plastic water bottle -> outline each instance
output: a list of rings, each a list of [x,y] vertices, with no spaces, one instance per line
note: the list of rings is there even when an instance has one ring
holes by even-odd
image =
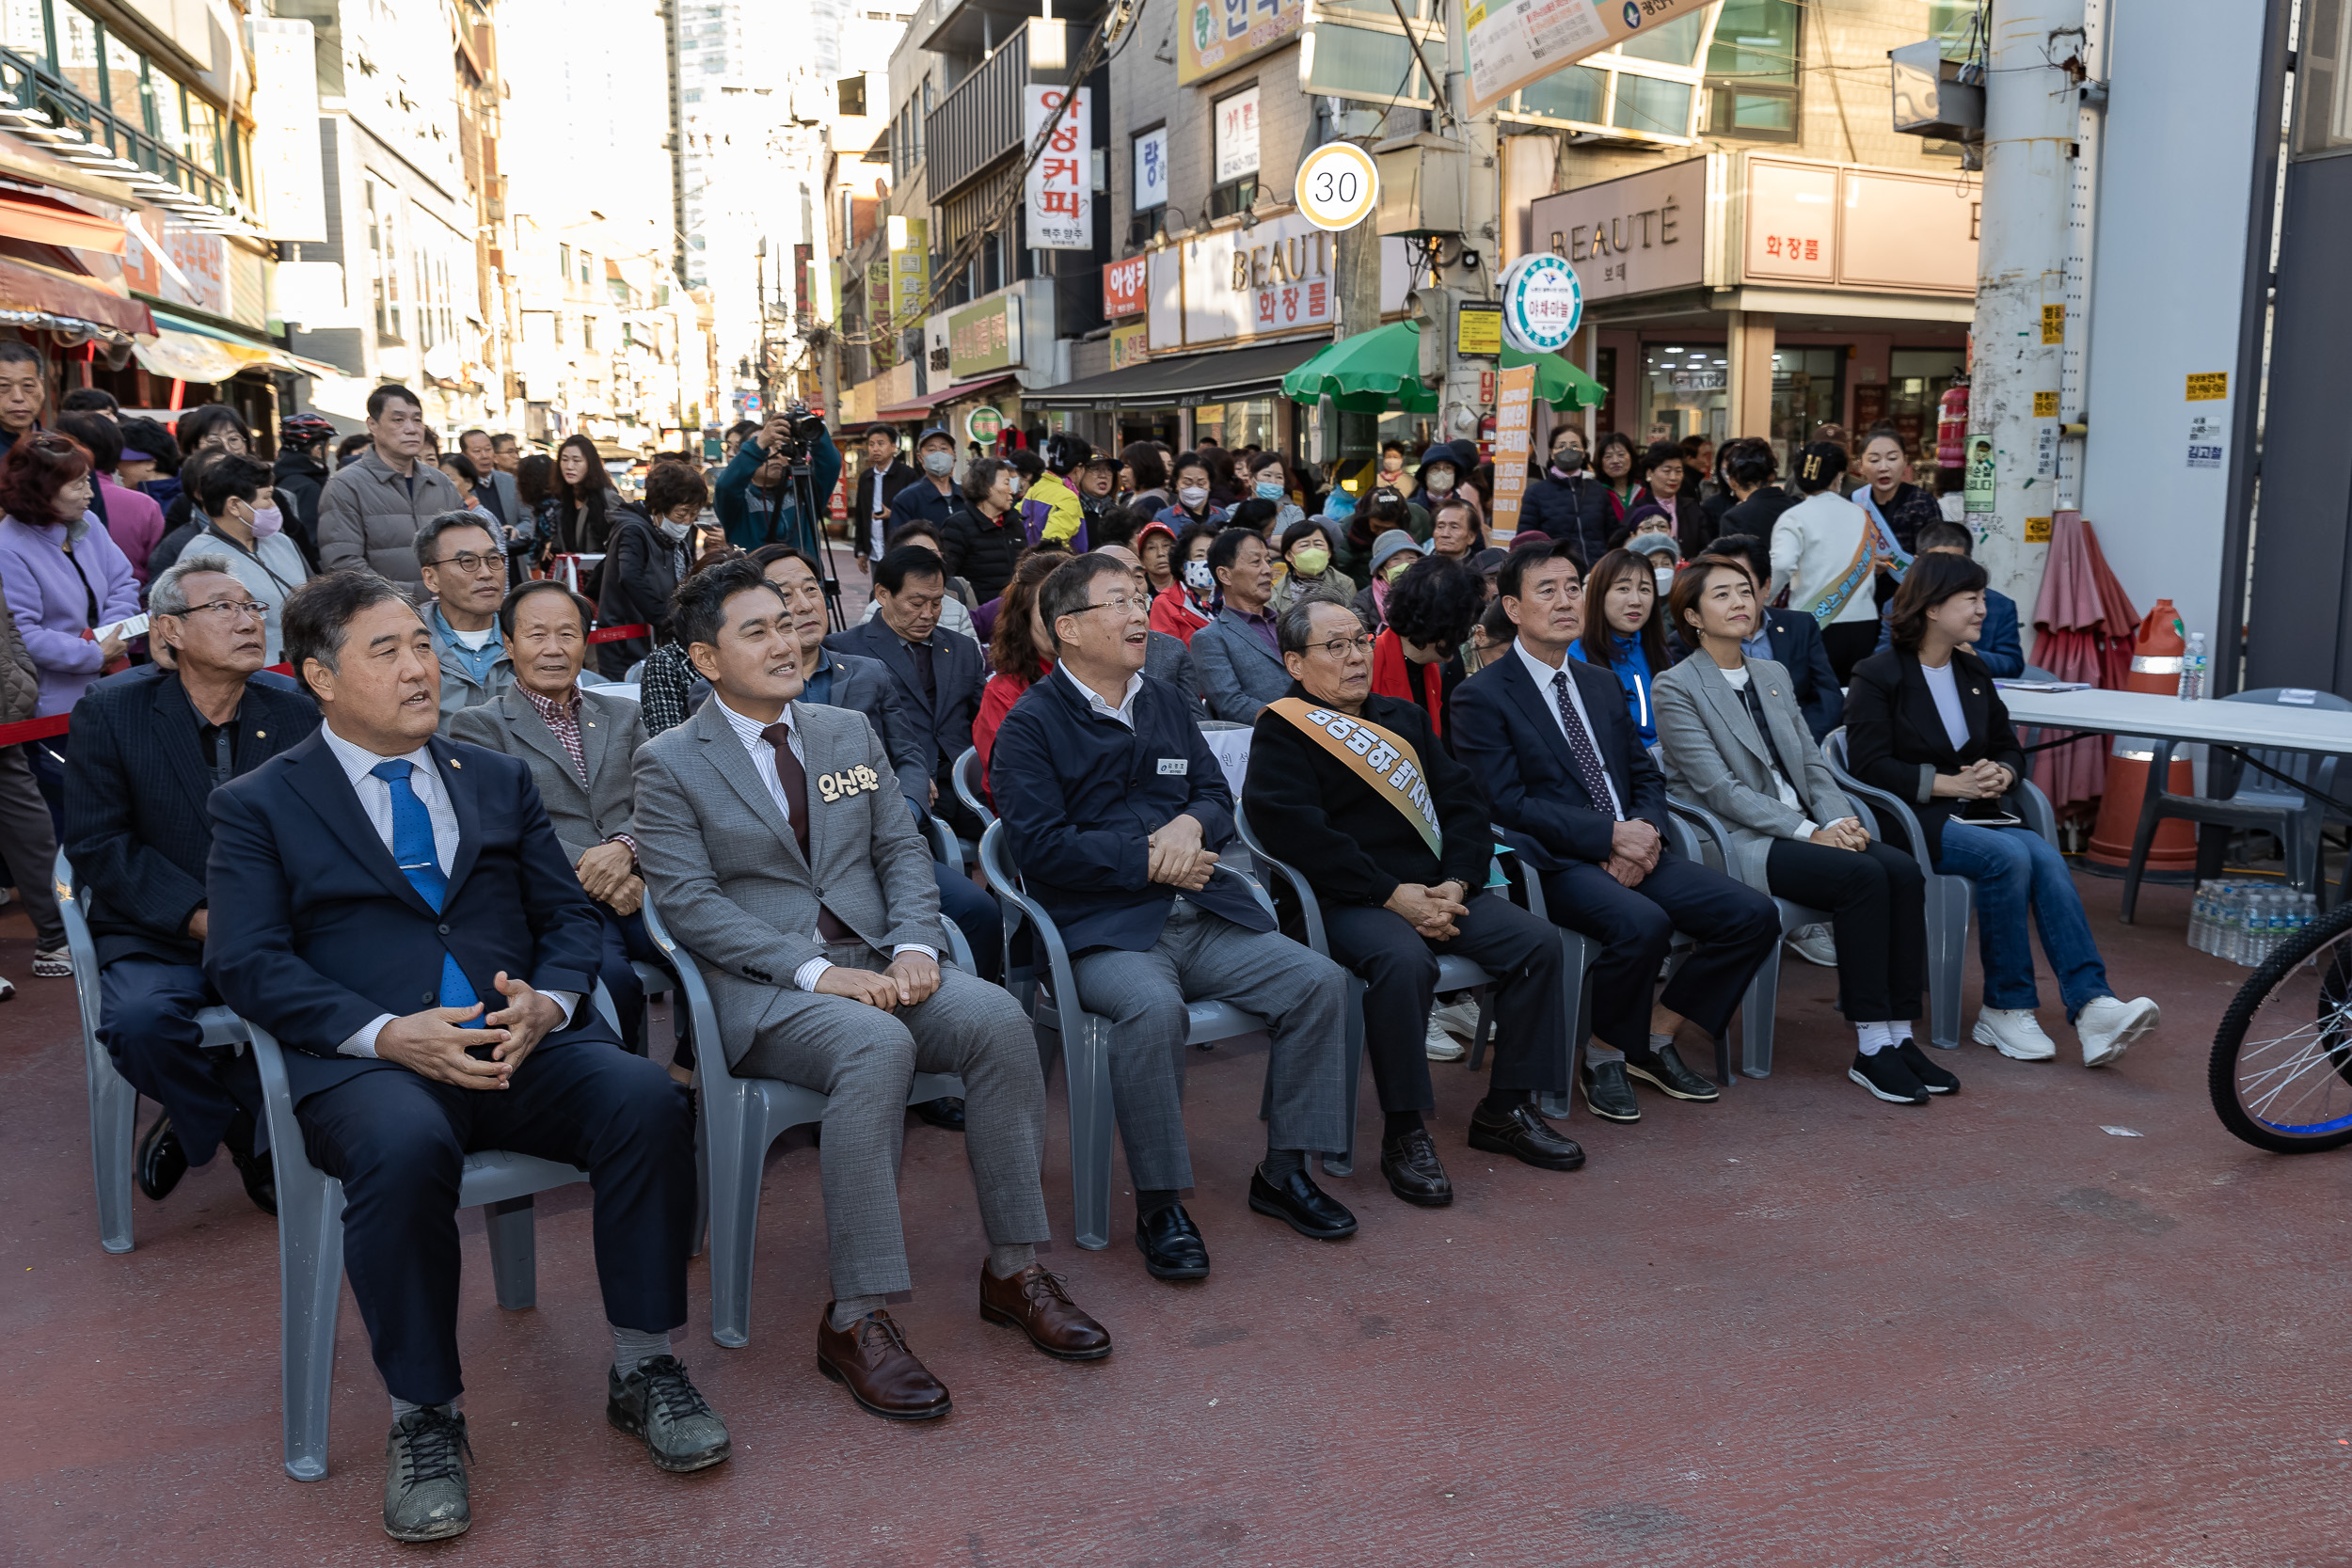
[[[2235,961],[2238,914],[2238,891],[2233,884],[2223,882],[2217,887],[2208,951],[2227,960]]]
[[[2195,701],[2203,699],[2208,659],[2204,633],[2195,632],[2188,635],[2186,650],[2182,662],[2177,696],[2184,701]]]
[[[2201,950],[2208,898],[2207,885],[2201,882],[2195,885],[2192,894],[2192,905],[2186,939],[2192,949]]]

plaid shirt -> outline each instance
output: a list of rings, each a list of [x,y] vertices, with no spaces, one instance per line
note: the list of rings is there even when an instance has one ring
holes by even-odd
[[[580,717],[581,703],[577,687],[572,689],[562,703],[552,701],[517,683],[514,689],[526,698],[563,746],[584,787],[592,787],[587,772]],[[634,838],[619,832],[607,841],[624,843],[635,856],[637,849]]]

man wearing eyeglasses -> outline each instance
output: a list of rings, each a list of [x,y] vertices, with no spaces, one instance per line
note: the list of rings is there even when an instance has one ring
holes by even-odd
[[[235,574],[225,549],[194,547],[151,585],[152,641],[169,650],[172,665],[150,665],[94,686],[72,711],[73,743],[67,755],[65,843],[102,966],[100,1038],[126,1080],[163,1110],[139,1142],[133,1178],[149,1199],[162,1200],[193,1164],[204,1164],[225,1142],[254,1202],[274,1214],[276,1199],[258,1079],[250,1055],[204,1047],[196,1013],[222,1002],[200,968],[209,920],[205,875],[212,831],[205,802],[215,785],[252,770],[308,736],[321,721],[310,700],[265,673],[264,607]]]
[[[1180,1199],[1194,1183],[1181,1104],[1188,1001],[1219,1000],[1268,1022],[1267,1155],[1248,1180],[1248,1206],[1315,1240],[1337,1241],[1355,1232],[1356,1218],[1311,1179],[1305,1157],[1347,1144],[1345,976],[1336,965],[1276,932],[1273,920],[1236,876],[1219,873],[1217,851],[1232,837],[1232,797],[1185,696],[1142,673],[1148,648],[1148,602],[1126,562],[1100,553],[1075,557],[1041,585],[1038,612],[1056,647],[1057,670],[1026,689],[1000,728],[991,756],[990,785],[1026,890],[1054,919],[1072,956],[1081,1006],[1108,1020],[1111,1097],[1136,1197],[1136,1243],[1155,1278],[1199,1279],[1210,1270],[1204,1241]]]
[[[439,696],[440,728],[445,735],[453,713],[488,702],[505,692],[515,682],[513,662],[497,623],[508,581],[505,562],[499,544],[476,512],[453,511],[436,515],[416,533],[414,550],[429,599],[423,614],[442,673]]]

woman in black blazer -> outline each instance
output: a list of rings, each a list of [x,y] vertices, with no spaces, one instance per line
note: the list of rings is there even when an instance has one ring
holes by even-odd
[[[1984,619],[1985,571],[1964,556],[1929,553],[1915,560],[1893,604],[1893,649],[1863,658],[1853,669],[1845,707],[1849,767],[1853,775],[1911,803],[1927,842],[1911,847],[1940,874],[1963,876],[1975,883],[1984,1003],[1972,1037],[2019,1060],[2050,1060],[2057,1051],[2033,1016],[2038,1001],[2026,923],[2037,925],[2089,1068],[2109,1065],[2159,1021],[2156,1004],[2145,997],[2123,1003],[2113,994],[2069,869],[2059,852],[2005,806],[2023,775],[2024,758],[1994,679],[1965,645],[1975,640]]]

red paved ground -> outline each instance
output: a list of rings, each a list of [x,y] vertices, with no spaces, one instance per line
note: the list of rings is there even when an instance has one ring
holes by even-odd
[[[980,1246],[959,1139],[916,1124],[907,1138],[905,1202],[919,1292],[898,1315],[958,1399],[951,1418],[911,1428],[868,1418],[812,1368],[813,1325],[826,1292],[813,1149],[791,1138],[770,1164],[749,1349],[724,1352],[708,1341],[701,1265],[684,1352],[736,1434],[737,1458],[699,1479],[665,1478],[601,1421],[603,1335],[579,1188],[542,1203],[539,1308],[509,1315],[493,1306],[477,1218],[469,1218],[463,1336],[476,1448],[474,1533],[434,1557],[501,1563],[1058,1564],[2314,1564],[2345,1562],[2352,1463],[2344,1159],[2266,1157],[2228,1138],[2204,1102],[2202,1070],[2213,1023],[2243,973],[2185,948],[2183,895],[2151,888],[2139,929],[2114,926],[2117,883],[2083,881],[2120,990],[2158,994],[2169,1022],[2113,1071],[2013,1064],[1974,1048],[1957,1057],[1966,1092],[1920,1111],[1878,1105],[1849,1085],[1826,974],[1796,965],[1784,990],[1779,1070],[1708,1109],[1653,1102],[1637,1129],[1573,1121],[1593,1160],[1573,1176],[1491,1165],[1461,1146],[1471,1076],[1439,1069],[1440,1145],[1461,1192],[1452,1211],[1415,1212],[1390,1198],[1370,1169],[1333,1186],[1365,1221],[1353,1242],[1319,1246],[1245,1210],[1261,1056],[1247,1047],[1195,1059],[1190,1111],[1214,1277],[1197,1288],[1152,1283],[1129,1244],[1052,1257],[1120,1339],[1105,1364],[1053,1364],[973,1310]],[[376,1531],[386,1410],[354,1309],[343,1309],[329,1479],[304,1486],[279,1473],[275,1235],[219,1160],[160,1207],[139,1200],[137,1251],[105,1257],[95,1240],[81,1071],[66,982],[30,982],[22,916],[0,918],[0,967],[24,988],[0,1014],[0,1164],[10,1418],[0,1432],[0,1559],[55,1563],[390,1563],[402,1555]],[[1066,1138],[1055,1125],[1047,1180],[1057,1225],[1068,1224]]]

